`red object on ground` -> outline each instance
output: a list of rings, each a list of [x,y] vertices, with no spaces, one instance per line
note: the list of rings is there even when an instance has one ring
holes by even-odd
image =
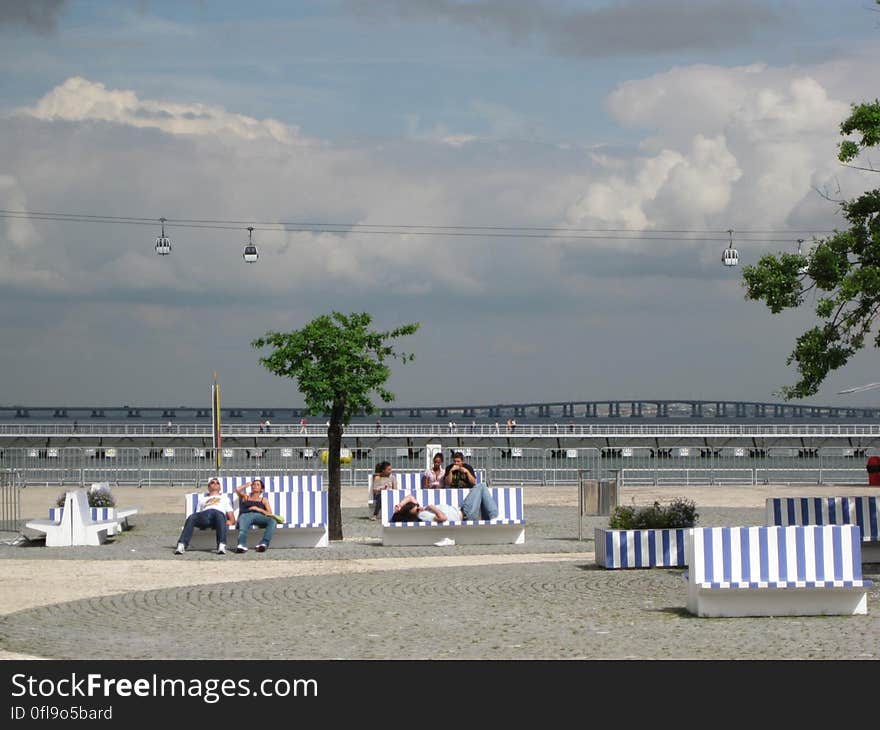
[[[868,473],[868,482],[870,486],[880,486],[880,456],[870,456],[867,461],[866,469]]]

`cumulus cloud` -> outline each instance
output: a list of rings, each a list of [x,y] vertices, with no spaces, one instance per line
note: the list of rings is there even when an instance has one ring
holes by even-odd
[[[680,68],[622,84],[607,99],[608,110],[620,124],[646,130],[640,154],[596,156],[609,173],[602,179],[590,182],[582,196],[567,209],[569,223],[618,225],[639,228],[782,228],[810,225],[824,218],[821,229],[826,231],[837,216],[833,206],[816,194],[816,188],[833,176],[848,176],[857,187],[865,178],[841,169],[835,161],[838,126],[848,112],[848,102],[838,98],[813,74],[804,69],[785,69],[758,64],[731,68],[702,65]]]
[[[155,128],[173,134],[188,134],[203,135],[224,133],[248,140],[268,139],[288,144],[300,144],[309,142],[299,134],[299,129],[272,119],[258,120],[254,118],[229,112],[223,108],[199,104],[182,104],[156,100],[140,100],[134,91],[107,89],[104,84],[73,76],[45,95],[33,106],[18,111],[43,120],[86,121],[104,121],[145,128]]]
[[[350,4],[365,16],[382,18],[392,16],[413,21],[440,20],[486,33],[498,34],[517,44],[537,37],[552,51],[566,55],[590,58],[645,54],[686,49],[713,49],[740,45],[760,29],[783,22],[784,16],[765,3],[748,0],[733,3],[722,0],[661,0],[633,0],[591,8],[567,8],[560,3],[532,0],[474,0],[467,2],[452,0],[350,0]]]
[[[22,113],[0,118],[0,207],[156,218],[155,228],[4,220],[0,232],[0,297],[28,303],[36,324],[0,364],[31,377],[26,361],[40,337],[58,337],[74,358],[112,360],[100,383],[115,383],[116,369],[162,367],[160,352],[175,352],[186,375],[179,388],[197,387],[192,372],[210,372],[217,356],[269,392],[273,386],[253,376],[254,354],[242,346],[264,329],[286,329],[330,309],[372,311],[380,326],[420,320],[426,325],[414,344],[429,362],[401,375],[401,397],[415,404],[426,386],[476,402],[513,388],[552,398],[533,375],[547,365],[544,353],[561,351],[590,363],[589,377],[606,377],[591,358],[590,332],[611,352],[636,359],[669,316],[682,319],[697,355],[709,318],[743,297],[738,279],[717,262],[723,244],[684,244],[584,239],[547,243],[538,237],[513,238],[394,235],[381,227],[396,224],[617,227],[642,229],[828,226],[835,209],[812,189],[833,173],[856,184],[859,173],[836,168],[837,125],[849,109],[821,68],[783,69],[756,65],[736,68],[690,66],[622,84],[606,102],[615,121],[644,131],[643,144],[627,152],[586,143],[566,146],[481,138],[459,144],[419,138],[344,146],[304,137],[294,126],[246,117],[224,108],[143,99],[133,90],[107,88],[89,79],[70,79]],[[174,246],[170,257],[157,257],[153,249],[159,217],[253,221],[261,260],[251,267],[241,260],[247,223],[234,230],[167,227]],[[752,319],[732,322],[726,333],[738,344],[775,327],[754,307]],[[266,221],[329,221],[376,226],[333,233],[267,226]],[[483,358],[448,363],[442,343],[453,337]],[[580,368],[555,378],[560,394],[578,391],[585,373]],[[773,385],[788,381],[782,369],[788,344],[776,337],[780,370]],[[492,358],[505,358],[509,378],[501,388]],[[142,385],[154,401],[163,379]],[[740,246],[742,259],[759,252]]]

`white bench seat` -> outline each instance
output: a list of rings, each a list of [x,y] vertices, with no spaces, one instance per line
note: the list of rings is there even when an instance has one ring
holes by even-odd
[[[712,617],[793,615],[851,615],[867,613],[867,588],[873,583],[861,577],[860,530],[854,525],[801,526],[728,527],[694,528],[687,535],[686,554],[689,570],[683,575],[688,581],[687,610],[694,615]]]
[[[127,520],[138,513],[138,508],[127,508],[123,509],[110,507],[90,507],[90,516],[93,521],[112,521],[116,524],[108,530],[108,536],[113,536],[118,532],[130,529],[131,526]],[[56,524],[60,523],[63,518],[64,507],[55,507],[49,509],[48,519]]]
[[[328,503],[326,491],[305,490],[301,491],[266,492],[265,496],[269,500],[273,513],[284,518],[284,522],[277,524],[270,547],[325,547],[329,545],[328,521]],[[195,529],[191,542],[193,547],[212,547],[216,541],[215,530],[209,529]],[[185,518],[196,510],[201,492],[185,494]],[[253,526],[248,535],[248,545],[253,548],[262,538],[264,528]],[[233,526],[228,529],[227,540],[227,548],[234,547],[238,538],[238,526]],[[237,494],[231,494],[230,499],[236,519],[238,518],[239,500]]]
[[[51,519],[44,520],[40,519],[30,520],[24,524],[28,528],[46,534],[46,547],[87,546],[99,546],[107,540],[110,530],[115,530],[118,524],[115,519],[105,520],[93,520],[91,514],[86,491],[81,489],[66,492],[62,518],[58,521]]]
[[[857,525],[860,529],[862,544],[861,550],[862,562],[880,562],[880,496],[865,496],[776,497],[766,499],[766,524],[771,525],[783,526],[792,525]]]
[[[396,522],[391,521],[395,505],[408,495],[412,495],[421,505],[449,504],[459,508],[468,493],[469,489],[445,489],[383,490],[381,494],[382,540],[383,545],[430,545],[445,537],[453,539],[459,544],[523,544],[525,540],[525,520],[523,514],[523,491],[521,487],[489,488],[499,508],[499,515],[494,520],[483,520]]]

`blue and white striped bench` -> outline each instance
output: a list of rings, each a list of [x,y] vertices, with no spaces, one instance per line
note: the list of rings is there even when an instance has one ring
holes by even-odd
[[[273,513],[282,516],[285,522],[277,524],[271,547],[325,547],[329,545],[328,532],[328,496],[326,491],[300,490],[301,491],[266,492],[265,496],[269,500]],[[214,546],[216,538],[213,529],[197,530],[192,537],[192,546]],[[186,493],[185,498],[185,518],[194,512],[202,493]],[[247,540],[254,545],[262,539],[263,527],[252,527]],[[238,537],[237,527],[233,526],[228,530],[227,547],[234,547]],[[231,495],[230,499],[237,520],[239,503],[237,495]]]
[[[417,489],[421,489],[423,485],[424,470],[416,472],[392,472],[392,477],[395,479],[399,489],[409,490],[411,492]],[[372,506],[373,502],[372,481],[374,474],[370,474],[367,481],[368,497],[368,506]],[[476,474],[477,482],[485,482],[485,476],[483,470],[475,470]]]
[[[114,521],[117,525],[108,529],[108,537],[113,536],[118,532],[121,532],[131,527],[127,520],[138,513],[138,508],[89,507],[90,516],[93,521]],[[62,522],[64,507],[55,507],[49,509],[49,519],[57,523]]]
[[[262,476],[258,475],[248,476],[226,476],[220,477],[222,493],[233,494],[238,486],[249,483],[258,477],[264,481],[265,492],[306,491],[319,491],[323,490],[322,475],[278,475]]]
[[[862,533],[862,562],[880,562],[880,496],[830,496],[828,497],[775,497],[766,499],[766,521],[768,525],[786,526],[791,525],[857,525]]]
[[[873,582],[861,579],[861,539],[858,527],[854,525],[803,526],[722,527],[692,528],[687,538],[686,556],[689,568],[685,576],[688,581],[687,611],[700,616],[847,615],[867,613],[867,589]]]
[[[394,506],[407,495],[413,495],[420,504],[449,504],[459,508],[468,493],[469,489],[445,489],[383,490],[381,497],[381,536],[383,545],[429,545],[445,537],[453,538],[457,544],[523,544],[525,540],[525,520],[523,514],[523,487],[489,488],[498,505],[499,515],[493,520],[470,520],[438,522],[391,522]]]

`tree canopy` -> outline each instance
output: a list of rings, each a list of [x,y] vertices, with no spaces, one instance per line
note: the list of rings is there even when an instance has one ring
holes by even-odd
[[[787,363],[795,363],[800,377],[794,385],[781,387],[781,393],[786,399],[801,398],[815,394],[829,373],[845,365],[864,345],[872,330],[880,305],[880,189],[874,189],[839,204],[849,227],[826,238],[815,240],[810,251],[803,254],[784,253],[765,255],[753,266],[744,267],[743,278],[747,299],[763,301],[773,313],[801,306],[810,292],[816,292],[814,311],[821,322],[798,336]],[[841,135],[848,137],[839,146],[838,159],[844,164],[874,172],[880,171],[872,167],[851,164],[867,150],[880,144],[880,100],[853,105],[851,113],[840,125]],[[873,345],[880,348],[880,332],[873,335]]]
[[[272,351],[258,360],[263,366],[276,375],[296,379],[310,415],[329,415],[328,440],[329,502],[328,527],[330,539],[342,539],[340,459],[343,428],[356,413],[374,413],[373,392],[384,402],[391,402],[395,396],[384,386],[391,374],[388,360],[412,361],[414,354],[397,353],[388,341],[416,333],[419,323],[410,323],[388,331],[374,331],[370,329],[372,318],[368,313],[354,313],[347,315],[335,311],[328,315],[321,315],[298,330],[290,332],[268,332],[253,341],[252,346],[258,349],[269,347]]]

